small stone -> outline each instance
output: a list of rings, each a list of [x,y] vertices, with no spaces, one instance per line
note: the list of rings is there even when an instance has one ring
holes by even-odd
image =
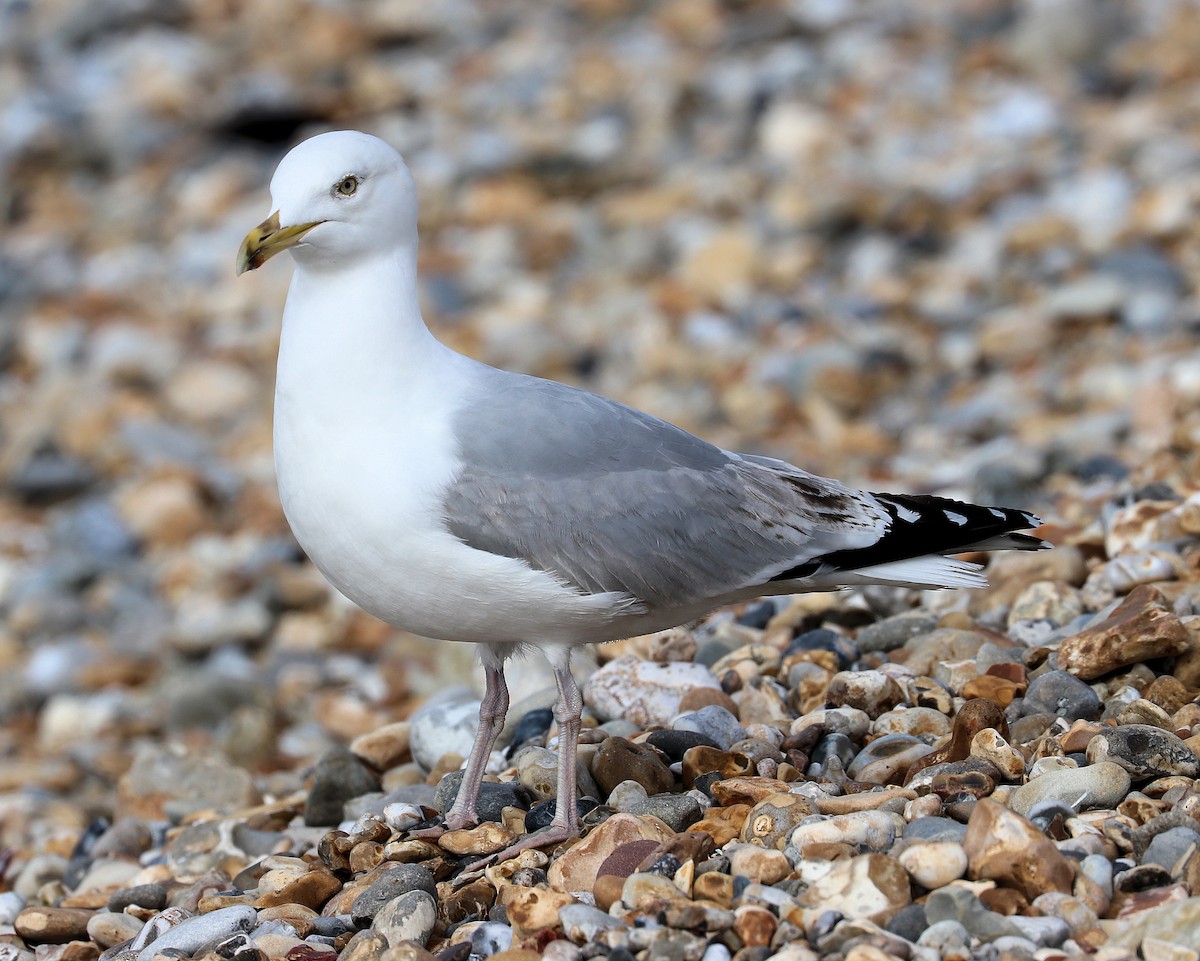
[[[328,900],[342,888],[342,882],[322,865],[317,864],[296,875],[290,880],[271,892],[260,895],[255,902],[255,906],[261,909],[288,904],[298,904],[318,911]],[[260,892],[263,890],[263,878],[260,882]]]
[[[570,903],[559,909],[559,919],[566,937],[575,943],[584,944],[595,942],[603,932],[628,929],[628,925],[622,920],[612,917],[604,911],[586,904]]]
[[[519,941],[559,927],[559,912],[574,901],[570,894],[543,886],[534,888],[513,885],[500,889],[499,899],[504,908],[507,919],[513,928],[514,940]]]
[[[439,846],[455,855],[486,855],[498,852],[509,846],[516,838],[515,834],[502,825],[492,822],[485,822],[475,827],[446,832],[438,840]]]
[[[1055,802],[1073,807],[1077,812],[1096,808],[1114,808],[1128,793],[1131,782],[1128,772],[1119,765],[1110,761],[1101,761],[1084,767],[1049,771],[1032,778],[1026,783],[1014,789],[1008,796],[1008,806],[1021,816],[1028,816],[1033,809],[1042,803]]]
[[[892,677],[879,671],[844,671],[835,674],[829,684],[826,694],[826,706],[831,707],[851,707],[861,710],[873,719],[906,700],[904,691]]]
[[[964,876],[968,866],[967,856],[960,844],[948,841],[925,841],[909,844],[898,856],[899,861],[917,883],[930,890],[938,889]]]
[[[353,920],[360,925],[370,922],[385,905],[412,891],[423,891],[436,898],[437,890],[433,874],[425,866],[418,864],[398,864],[390,867],[356,897],[350,910]]]
[[[437,903],[434,897],[424,890],[412,890],[385,904],[374,917],[372,929],[384,937],[390,947],[396,948],[404,942],[412,941],[422,946],[426,944],[437,920]]]
[[[409,742],[413,759],[427,771],[431,771],[443,755],[454,753],[467,758],[473,745],[479,722],[478,717],[480,702],[468,688],[455,686],[424,702],[409,718]]]
[[[976,733],[971,742],[970,755],[989,761],[999,770],[1006,780],[1015,781],[1023,779],[1025,772],[1025,760],[1022,754],[1010,745],[998,732],[991,728],[987,728]]]
[[[108,912],[123,913],[127,907],[136,906],[159,912],[166,907],[167,899],[167,892],[165,886],[160,883],[147,883],[119,889],[110,895],[107,905]]]
[[[852,778],[869,784],[892,784],[902,782],[907,772],[934,751],[927,742],[909,734],[896,733],[884,735],[873,740],[856,755],[846,772]]]
[[[138,750],[131,767],[119,779],[117,789],[117,809],[120,816],[130,815],[151,820],[165,818],[168,808],[177,819],[195,811],[211,809],[223,815],[256,803],[257,799],[250,773],[219,758],[187,754],[173,748],[146,746]]]
[[[834,862],[829,871],[809,886],[799,898],[802,905],[841,912],[846,918],[865,919],[881,924],[911,901],[909,875],[897,861],[885,855],[872,853]]]
[[[591,676],[584,688],[584,701],[601,720],[625,718],[639,726],[668,725],[680,711],[680,701],[686,692],[698,688],[720,689],[720,684],[706,667],[692,663],[656,664],[628,654],[614,659]]]
[[[622,737],[609,737],[602,742],[591,766],[593,776],[606,797],[617,785],[626,780],[633,780],[642,785],[650,795],[672,791],[675,783],[674,776],[660,754],[648,745],[636,744]]]
[[[726,806],[710,808],[700,820],[691,825],[690,830],[705,833],[712,837],[715,844],[719,847],[741,836],[752,806],[743,802]]]
[[[355,739],[348,744],[350,751],[378,771],[385,771],[405,761],[411,756],[410,745],[410,731],[411,725],[409,721],[400,721],[385,725]]]
[[[741,834],[741,839],[768,847],[782,849],[787,844],[792,832],[806,818],[815,813],[814,806],[810,800],[800,795],[788,793],[773,793],[755,804],[745,821]]]
[[[1059,664],[1063,669],[1084,680],[1091,680],[1123,667],[1156,658],[1175,656],[1188,650],[1191,644],[1189,633],[1160,592],[1148,584],[1135,588],[1107,619],[1061,642],[1059,653]]]
[[[128,914],[106,911],[97,913],[87,922],[86,935],[102,948],[106,949],[134,938],[141,932],[144,922],[140,919]]]
[[[765,948],[770,944],[779,922],[775,915],[767,908],[756,905],[742,905],[735,910],[735,919],[733,925],[734,932],[748,948]]]
[[[1023,715],[1048,714],[1066,718],[1070,720],[1098,720],[1104,709],[1096,692],[1082,680],[1062,670],[1053,670],[1039,676],[1031,681],[1022,703],[1021,710]]]
[[[87,926],[95,912],[82,909],[34,905],[27,907],[16,916],[13,925],[17,934],[31,944],[64,944],[71,941],[84,940],[88,938]]]
[[[702,745],[690,749],[685,753],[682,763],[683,782],[685,787],[691,787],[699,777],[708,774],[715,774],[722,780],[750,774],[753,770],[753,765],[745,755],[737,754]]]
[[[1103,731],[1089,742],[1087,750],[1088,762],[1094,764],[1106,760],[1114,762],[1122,767],[1136,780],[1177,775],[1194,779],[1200,772],[1200,759],[1177,735],[1150,725],[1128,724]]]
[[[925,912],[930,925],[947,920],[957,921],[973,936],[982,941],[989,942],[1005,936],[1021,936],[1021,931],[1009,918],[987,908],[971,890],[953,884],[931,892],[925,900]]]
[[[643,913],[656,913],[666,905],[684,898],[683,892],[669,879],[657,874],[642,872],[635,872],[626,879],[622,888],[620,900],[630,909]]]
[[[969,757],[974,737],[982,730],[993,729],[1005,739],[1009,733],[1007,721],[1003,711],[995,702],[982,698],[975,698],[965,702],[955,715],[950,743],[941,749],[926,754],[914,762],[908,770],[906,783],[912,785],[914,777],[921,771],[938,764],[963,760]]]
[[[660,794],[647,797],[631,804],[627,809],[632,814],[653,816],[661,820],[677,832],[685,831],[700,818],[703,812],[697,799],[689,795]]]
[[[674,731],[692,733],[705,738],[707,743],[724,750],[729,750],[732,744],[743,739],[747,736],[737,717],[729,709],[716,705],[711,705],[680,714],[672,722],[671,726]]]
[[[724,852],[730,863],[730,875],[734,878],[745,878],[755,884],[774,885],[781,881],[792,873],[792,865],[781,850],[764,848],[755,844],[726,845]]]
[[[719,748],[719,744],[707,735],[691,730],[677,729],[675,730],[659,730],[651,732],[646,738],[645,742],[663,753],[672,762],[681,761],[685,753],[693,747],[704,746]],[[688,715],[680,715],[676,722]]]
[[[555,796],[557,787],[557,757],[553,752],[541,747],[527,746],[516,755],[517,779],[531,794],[537,801],[546,800]]]
[[[169,949],[179,950],[189,955],[206,945],[250,930],[257,920],[256,910],[247,906],[231,906],[188,918],[162,931],[137,954],[137,961],[151,961],[156,955]]]
[[[890,651],[903,646],[911,639],[934,631],[937,627],[937,618],[923,611],[907,611],[875,622],[860,629],[855,638],[855,642],[861,652]]]
[[[674,832],[656,818],[619,813],[611,817],[553,862],[548,872],[549,884],[558,891],[570,893],[576,891],[591,892],[600,867],[618,846],[632,841],[651,840],[660,843],[674,837]]]
[[[1050,840],[1025,818],[992,800],[985,798],[977,802],[971,814],[963,841],[970,876],[977,879],[991,879],[1019,891],[1030,900],[1047,891],[1070,892],[1074,877],[1071,866]]]
[[[478,800],[477,812],[481,821],[502,821],[504,807],[529,808],[531,799],[528,790],[517,781],[499,782],[484,780],[481,785]],[[457,797],[465,772],[461,770],[455,770],[442,777],[438,784],[432,806],[443,813],[449,810]]]
[[[317,762],[312,785],[305,805],[304,822],[309,826],[321,826],[338,824],[342,821],[346,802],[361,795],[379,790],[378,778],[350,751],[342,747],[334,747],[325,752]]]

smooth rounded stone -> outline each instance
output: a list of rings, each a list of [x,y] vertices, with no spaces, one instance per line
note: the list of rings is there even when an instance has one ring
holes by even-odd
[[[0,892],[0,925],[11,925],[17,916],[26,905],[26,899],[20,894],[15,891]]]
[[[130,906],[136,906],[159,912],[167,905],[167,890],[163,884],[155,882],[117,889],[108,899],[107,908],[110,912],[120,913]]]
[[[374,917],[372,929],[383,936],[390,947],[394,948],[409,940],[424,947],[437,921],[437,904],[435,896],[424,890],[412,890],[385,904]]]
[[[139,747],[132,765],[119,779],[117,789],[117,808],[120,817],[131,816],[153,820],[167,818],[180,819],[193,812],[210,809],[224,815],[257,803],[258,799],[250,772],[216,756],[200,756],[170,747],[147,745]]]
[[[884,930],[912,943],[916,943],[922,933],[929,925],[929,921],[926,915],[924,904],[911,904],[902,908],[893,915],[884,926]]]
[[[646,872],[636,872],[626,878],[621,890],[620,901],[631,910],[644,912],[660,910],[663,906],[682,899],[686,896],[671,880],[660,875]]]
[[[875,718],[905,701],[905,691],[895,679],[880,671],[842,671],[834,675],[829,684],[826,693],[826,704],[830,707],[851,707],[862,711],[871,718]]]
[[[817,651],[827,651],[835,655],[838,670],[845,670],[859,658],[861,647],[841,633],[827,629],[815,629],[796,635],[788,644],[783,653],[784,659],[799,653]]]
[[[482,958],[491,957],[511,947],[513,940],[513,932],[511,926],[505,923],[494,921],[485,921],[473,929],[469,941],[472,954]]]
[[[1119,765],[1110,761],[1100,761],[1083,767],[1053,770],[1039,775],[1012,790],[1008,798],[1008,806],[1017,813],[1026,816],[1038,805],[1048,801],[1069,805],[1078,811],[1096,808],[1115,808],[1128,794],[1131,784],[1130,774]]]
[[[120,944],[137,937],[142,930],[144,922],[130,914],[121,914],[110,911],[101,911],[93,915],[88,921],[88,936],[102,948],[112,948],[114,944]]]
[[[756,803],[746,819],[740,835],[743,841],[758,843],[770,848],[781,848],[786,845],[792,833],[801,822],[815,813],[816,808],[812,801],[798,794],[772,794]]]
[[[729,873],[735,880],[735,890],[737,879],[744,878],[755,884],[773,885],[792,874],[792,864],[781,850],[764,848],[755,844],[728,844],[723,849],[723,853],[729,860]]]
[[[1175,734],[1150,725],[1131,724],[1103,731],[1090,741],[1087,748],[1087,759],[1092,764],[1108,760],[1120,765],[1136,780],[1176,775],[1194,779],[1200,772],[1200,758]]]
[[[964,876],[968,866],[967,857],[960,843],[952,841],[924,841],[911,844],[899,853],[897,859],[917,883],[930,890],[940,888]]]
[[[1071,892],[1074,875],[1073,868],[1051,840],[1039,831],[1030,821],[997,802],[984,797],[975,804],[962,842],[972,878],[991,879],[1004,886],[1015,888],[1030,900],[1047,891]]]
[[[676,731],[689,732],[700,735],[722,750],[729,750],[732,744],[743,739],[747,736],[737,717],[730,711],[718,705],[709,705],[695,710],[678,715],[671,723],[671,728]]]
[[[353,739],[349,745],[350,751],[377,770],[385,771],[404,761],[411,754],[410,741],[411,726],[409,721],[397,721],[374,729]]]
[[[882,811],[862,811],[849,814],[829,816],[819,820],[810,820],[799,825],[791,834],[790,843],[802,852],[806,846],[816,844],[842,844],[870,851],[883,852],[890,849],[896,838],[906,828],[902,816]]]
[[[526,832],[533,832],[549,826],[553,822],[557,806],[557,800],[553,798],[531,806],[524,819]],[[576,807],[578,818],[583,819],[599,805],[593,798],[577,798]]]
[[[909,822],[904,829],[904,838],[909,841],[919,840],[932,842],[945,841],[961,844],[967,829],[966,825],[951,818],[934,815],[917,818]]]
[[[1024,936],[1011,919],[987,908],[970,889],[952,885],[931,892],[925,900],[925,914],[930,925],[949,920],[958,922],[974,937],[987,943],[1003,936]]]
[[[503,808],[508,807],[529,808],[531,799],[528,790],[518,781],[501,782],[483,781],[480,788],[477,811],[481,821],[501,821]],[[433,806],[444,814],[453,805],[461,785],[465,772],[460,769],[448,773],[440,780],[433,798]]]
[[[843,770],[849,767],[859,752],[859,746],[843,733],[832,733],[821,737],[813,749],[810,759],[810,765],[817,766],[818,770],[824,771],[832,759],[836,758]]]
[[[855,708],[840,707],[838,708],[822,708],[802,716],[793,722],[789,734],[795,736],[800,735],[809,728],[814,726],[819,727],[824,735],[840,734],[848,737],[851,741],[860,743],[869,732],[872,720],[866,713]]]
[[[904,665],[916,675],[931,677],[939,663],[972,660],[982,645],[993,638],[982,631],[965,630],[943,626],[928,633],[916,635],[904,644],[905,657]]]
[[[700,745],[723,749],[720,744],[708,735],[697,731],[679,728],[653,731],[645,738],[645,742],[662,752],[672,762],[682,761],[684,754],[692,748]],[[686,714],[676,719],[676,723],[682,718],[690,716]]]
[[[945,957],[952,952],[959,952],[966,948],[971,938],[970,934],[962,923],[953,919],[945,919],[930,925],[919,935],[916,942],[918,946],[937,951],[939,957]]]
[[[927,707],[899,707],[882,714],[873,721],[871,727],[871,734],[877,737],[892,734],[905,734],[919,739],[930,744],[949,734],[951,730],[951,721],[945,714]]]
[[[257,913],[254,908],[243,906],[230,906],[207,913],[187,918],[172,927],[167,928],[139,951],[136,961],[151,961],[158,953],[171,949],[180,951],[187,955],[193,955],[204,946],[240,933],[247,933],[257,921]]]
[[[1028,646],[1035,646],[1048,640],[1055,630],[1071,622],[1083,612],[1083,605],[1079,590],[1062,582],[1050,581],[1036,581],[1026,587],[1017,597],[1010,608],[1007,620],[1007,632],[1010,637]]]
[[[527,746],[519,751],[516,756],[517,778],[518,782],[527,789],[535,799],[541,801],[555,796],[557,787],[557,776],[558,760],[555,753],[545,748],[534,746]]]
[[[385,905],[412,891],[423,891],[433,897],[437,896],[436,884],[432,873],[421,864],[396,864],[358,895],[351,908],[350,915],[356,923],[362,925],[373,919]]]
[[[769,741],[753,737],[749,737],[733,743],[730,748],[731,752],[745,756],[757,767],[761,761],[768,760],[778,763],[784,762],[786,757],[775,744]]]
[[[1200,827],[1194,829],[1187,826],[1174,827],[1154,836],[1147,847],[1142,857],[1142,864],[1157,864],[1167,870],[1175,878],[1181,877],[1187,862],[1200,847]]]
[[[618,811],[629,811],[630,806],[644,800],[648,797],[647,791],[639,782],[628,780],[617,785],[609,794],[607,802],[609,806]]]
[[[373,772],[351,751],[341,746],[335,746],[324,753],[317,762],[311,787],[305,805],[304,819],[307,827],[335,825],[343,821],[346,802],[365,794],[378,791],[379,783]]]
[[[989,728],[976,733],[971,742],[970,756],[977,757],[990,762],[996,767],[1007,781],[1022,780],[1026,772],[1026,763],[1023,755],[1010,745],[1008,741],[993,729]]]
[[[643,728],[654,725],[668,726],[680,711],[680,702],[686,692],[698,688],[720,689],[720,684],[708,668],[700,664],[679,662],[662,664],[645,661],[629,653],[615,659],[602,667],[589,678],[583,690],[584,702],[601,721],[624,718]]]
[[[1162,593],[1148,583],[1136,587],[1107,618],[1062,641],[1059,648],[1058,661],[1061,668],[1086,681],[1101,677],[1123,667],[1157,658],[1177,656],[1187,651],[1192,644],[1189,632]]]
[[[906,611],[899,614],[893,615],[859,629],[855,637],[855,643],[860,652],[888,652],[903,646],[913,639],[936,630],[938,621],[937,617],[924,611]]]
[[[568,849],[552,863],[548,871],[549,884],[558,891],[569,893],[578,891],[591,892],[600,867],[619,845],[647,839],[660,843],[675,837],[675,832],[657,819],[624,813],[616,813],[590,832],[583,840]]]
[[[682,832],[701,818],[703,812],[698,801],[689,794],[660,794],[647,797],[630,805],[628,812],[637,815],[649,815],[659,818],[677,832]]]
[[[480,701],[468,688],[459,686],[441,692],[424,703],[409,717],[409,742],[413,759],[426,771],[432,770],[440,758],[447,754],[457,754],[465,758],[469,755],[478,729]]]
[[[566,905],[559,910],[558,916],[566,936],[571,941],[583,944],[593,943],[603,934],[608,931],[628,929],[628,924],[593,906],[576,902]]]
[[[633,780],[641,784],[649,795],[660,794],[671,791],[675,784],[674,776],[660,754],[650,746],[636,743],[620,737],[610,737],[602,741],[591,764],[591,772],[605,797],[619,784],[626,780]]]
[[[1025,716],[1040,714],[1054,715],[1072,720],[1098,720],[1102,714],[1103,706],[1098,695],[1085,682],[1063,670],[1054,670],[1033,678],[1022,700],[1021,713]]]
[[[1071,932],[1067,922],[1057,917],[1046,916],[1031,917],[1013,914],[1009,919],[1022,936],[1042,947],[1058,947],[1066,941]]]
[[[63,944],[88,938],[87,925],[94,913],[84,909],[35,905],[30,905],[21,910],[14,920],[13,927],[18,935],[30,944]]]
[[[514,727],[513,732],[506,751],[507,757],[512,757],[515,751],[529,742],[544,742],[553,724],[553,710],[548,707],[539,707],[528,711],[522,715]]]
[[[813,882],[798,898],[802,905],[841,912],[848,919],[866,919],[882,924],[896,911],[910,903],[911,899],[909,876],[897,861],[883,854],[872,853],[834,862],[827,873]]]
[[[933,749],[928,743],[911,735],[898,733],[885,735],[870,742],[857,754],[847,770],[847,774],[853,779],[875,784],[901,783],[905,774],[915,762],[931,753]]]
[[[1097,927],[1098,919],[1096,912],[1074,896],[1058,892],[1049,892],[1034,899],[1031,905],[1044,915],[1057,918],[1067,923],[1071,935],[1077,935]]]

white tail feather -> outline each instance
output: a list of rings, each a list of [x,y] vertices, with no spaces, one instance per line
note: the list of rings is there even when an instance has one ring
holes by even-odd
[[[945,588],[979,588],[987,586],[988,581],[980,565],[934,554],[894,561],[850,571],[839,571],[806,579],[804,583],[822,587],[851,586],[869,584],[882,584],[922,589]]]

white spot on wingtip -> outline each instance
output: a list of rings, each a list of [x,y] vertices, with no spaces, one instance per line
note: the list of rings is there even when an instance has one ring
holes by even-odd
[[[959,526],[965,526],[968,522],[968,517],[962,514],[948,510],[943,510],[944,515],[953,523]]]
[[[917,511],[899,504],[892,503],[897,513],[898,518],[903,521],[909,523],[915,523],[921,519],[921,514]]]
[[[1007,514],[1003,510],[996,508],[988,508],[989,512],[993,515],[999,519],[1003,520],[1007,519]]]

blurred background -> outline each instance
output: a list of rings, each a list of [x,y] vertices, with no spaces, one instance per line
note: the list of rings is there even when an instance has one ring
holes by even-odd
[[[32,846],[112,812],[114,786],[144,745],[171,741],[253,773],[264,792],[291,790],[320,751],[399,717],[469,662],[470,650],[401,636],[334,598],[291,540],[276,499],[269,437],[279,314],[291,270],[285,257],[240,280],[232,271],[240,238],[269,212],[268,178],[290,145],[321,131],[352,126],[381,136],[403,151],[420,185],[424,315],[440,338],[485,361],[578,384],[651,411],[724,445],[770,454],[875,489],[949,493],[1040,510],[1057,523],[1084,528],[1106,500],[1149,483],[1194,490],[1200,433],[1200,309],[1194,280],[1200,257],[1200,8],[1185,0],[891,0],[872,4],[843,0],[443,0],[1,0],[0,34],[0,846]]]

